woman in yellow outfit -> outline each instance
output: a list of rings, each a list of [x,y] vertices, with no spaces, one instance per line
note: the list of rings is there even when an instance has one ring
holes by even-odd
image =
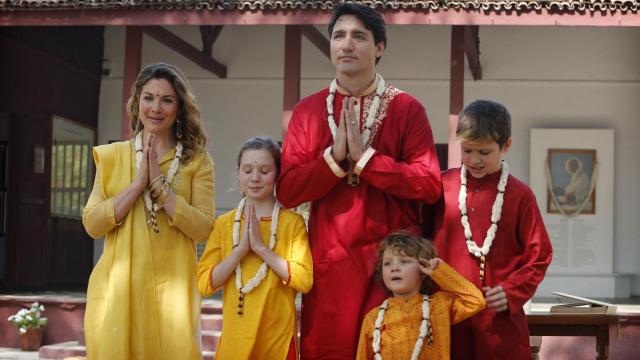
[[[216,221],[203,255],[198,265],[198,289],[207,297],[219,289],[223,288],[223,326],[222,335],[216,353],[216,359],[225,360],[229,359],[240,360],[248,359],[293,360],[297,359],[295,340],[297,331],[295,301],[296,292],[308,292],[313,284],[312,263],[305,224],[301,216],[291,211],[282,209],[274,197],[274,185],[280,170],[280,146],[271,138],[252,138],[241,147],[237,162],[241,190],[245,195],[237,208],[219,217]]]
[[[133,86],[127,107],[131,129],[136,131],[134,139],[96,147],[93,153],[97,169],[94,187],[83,213],[83,221],[86,231],[94,238],[105,237],[104,250],[90,277],[84,325],[88,358],[102,360],[151,359],[156,360],[201,359],[200,338],[200,297],[197,291],[195,242],[204,241],[212,228],[214,204],[214,174],[213,163],[204,149],[206,136],[202,128],[199,109],[189,84],[180,70],[168,64],[152,64],[142,70]]]
[[[431,242],[411,234],[399,232],[388,235],[380,244],[376,271],[382,278],[384,285],[393,295],[380,306],[373,309],[365,316],[361,330],[356,360],[404,359],[409,360],[450,360],[450,324],[459,323],[484,309],[486,303],[480,290],[440,259],[436,258],[436,250]],[[429,294],[432,281],[436,283],[441,290]]]

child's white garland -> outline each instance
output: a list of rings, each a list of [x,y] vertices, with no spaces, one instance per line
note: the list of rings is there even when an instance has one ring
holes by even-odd
[[[508,178],[508,168],[507,163],[503,161],[502,166],[500,179],[498,185],[498,192],[492,208],[491,221],[491,225],[488,231],[482,247],[480,248],[473,240],[468,218],[466,205],[467,193],[467,175],[466,166],[462,166],[460,175],[461,183],[459,194],[459,207],[461,214],[461,220],[464,230],[468,251],[476,257],[480,258],[486,256],[489,252],[497,230],[497,225],[501,217],[504,194]]]
[[[429,321],[430,308],[429,307],[429,297],[423,294],[422,311],[422,320],[419,331],[419,335],[417,339],[412,353],[411,360],[417,360],[422,348],[425,336],[429,336],[428,342],[431,347],[433,342],[432,330]],[[384,316],[389,304],[389,300],[387,298],[380,307],[374,326],[373,338],[372,345],[374,353],[374,360],[382,360],[382,357],[380,353],[381,339],[381,329]]]
[[[171,163],[166,176],[166,181],[169,186],[171,186],[175,176],[179,169],[180,161],[183,151],[183,143],[177,140],[175,148],[175,156]],[[139,172],[141,165],[143,154],[143,138],[142,131],[139,131],[136,135],[135,139],[136,163],[136,168]],[[146,207],[152,218],[155,218],[155,212],[160,209],[158,204],[153,202],[151,198],[148,186],[143,193],[143,197]]]
[[[381,102],[381,98],[385,91],[386,84],[381,75],[377,74],[378,84],[376,90],[375,96],[364,126],[364,130],[362,134],[363,143],[366,145],[368,142],[371,134],[371,130],[375,121],[375,117]],[[333,139],[335,140],[337,129],[333,112],[334,107],[333,104],[335,94],[337,87],[337,82],[335,78],[330,84],[329,93],[326,100],[328,115],[328,123]]]
[[[268,268],[268,265],[263,261],[255,275],[243,287],[242,282],[241,263],[238,264],[235,270],[235,283],[240,295],[240,301],[238,313],[242,316],[242,303],[244,294],[248,294],[260,284],[266,276]],[[244,210],[246,200],[244,197],[239,203],[236,212],[234,220],[232,237],[234,249],[239,245],[240,237],[240,227],[241,217]],[[273,251],[275,247],[277,236],[277,227],[281,205],[276,201],[272,212],[270,232],[269,249]]]

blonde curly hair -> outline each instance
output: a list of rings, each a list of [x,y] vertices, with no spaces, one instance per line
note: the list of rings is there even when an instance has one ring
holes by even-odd
[[[154,63],[146,66],[139,74],[131,89],[131,96],[127,103],[127,111],[131,133],[134,135],[144,127],[141,121],[139,121],[139,104],[140,96],[143,86],[149,81],[153,79],[163,79],[168,81],[172,86],[177,95],[179,103],[179,108],[177,118],[181,121],[183,129],[182,131],[183,135],[181,141],[184,148],[181,163],[186,164],[193,159],[196,154],[204,152],[207,140],[207,136],[202,124],[200,110],[190,85],[182,71],[176,67],[165,63]],[[173,126],[173,134],[176,136],[175,128],[177,123],[176,121]]]

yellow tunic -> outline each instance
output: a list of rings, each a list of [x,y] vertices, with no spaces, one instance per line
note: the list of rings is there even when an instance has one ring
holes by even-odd
[[[216,353],[216,358],[223,360],[263,359],[284,360],[297,331],[295,301],[296,292],[308,292],[313,284],[312,261],[305,224],[301,216],[289,210],[281,210],[278,223],[276,244],[273,252],[288,261],[289,269],[289,281],[283,281],[270,268],[261,284],[244,297],[244,316],[237,315],[238,291],[235,284],[235,271],[231,274],[223,286],[223,326],[222,335]],[[208,296],[218,290],[211,287],[211,275],[215,266],[231,253],[233,245],[232,231],[236,209],[217,218],[203,255],[198,265],[198,288],[203,295]],[[243,285],[255,275],[263,259],[250,252],[241,262]],[[271,218],[261,218],[260,231],[264,243],[268,246],[270,232]],[[245,220],[243,216],[240,229],[243,229]]]
[[[430,312],[429,319],[433,332],[433,346],[428,346],[428,338],[425,338],[422,349],[418,358],[422,360],[431,359],[450,359],[450,325],[458,323],[484,309],[486,304],[482,294],[477,288],[448,265],[444,263],[440,263],[432,275],[432,279],[442,290],[436,292],[430,296]],[[419,329],[422,321],[422,293],[407,299],[391,298],[381,327],[381,355],[384,360],[410,360],[419,333]],[[375,307],[364,318],[358,346],[357,360],[374,359],[374,354],[372,345],[374,326],[380,307]]]
[[[147,224],[143,199],[141,195],[119,225],[115,223],[114,197],[130,184],[137,174],[133,143],[128,141],[95,147],[93,154],[97,169],[94,187],[83,213],[83,221],[86,231],[94,238],[105,237],[104,250],[89,279],[84,326],[88,358],[101,360],[152,359],[200,359],[200,297],[197,291],[195,242],[203,241],[212,229],[214,203],[214,164],[206,153],[197,154],[187,165],[181,165],[173,183],[176,194],[175,214],[171,221],[163,210],[156,212],[160,234],[155,234]],[[166,173],[175,153],[173,149],[163,156],[160,162],[161,172]]]

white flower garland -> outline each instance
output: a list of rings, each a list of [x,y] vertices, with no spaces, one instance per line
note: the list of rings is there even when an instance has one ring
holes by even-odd
[[[171,163],[167,173],[166,180],[170,187],[178,171],[183,151],[183,146],[182,142],[178,141],[175,148],[175,156]],[[136,169],[139,171],[141,165],[143,154],[143,140],[142,131],[137,133],[135,140],[136,162]],[[153,202],[151,198],[148,186],[143,193],[143,198],[147,209],[155,218],[155,212],[159,210],[158,204]]]
[[[433,342],[432,330],[429,321],[430,308],[429,305],[429,297],[423,294],[422,311],[422,320],[419,331],[419,334],[412,353],[411,360],[417,360],[422,348],[425,336],[429,336],[428,340],[429,346],[432,346]],[[387,298],[380,307],[374,326],[373,338],[372,345],[374,353],[374,360],[382,360],[382,357],[380,353],[381,339],[381,329],[384,316],[389,304],[389,300]]]
[[[508,178],[508,168],[507,163],[503,161],[502,166],[500,179],[498,185],[498,193],[492,207],[491,224],[483,244],[481,248],[473,241],[467,213],[466,203],[467,197],[467,174],[466,167],[462,165],[460,177],[461,183],[459,194],[459,207],[461,214],[461,220],[464,230],[468,251],[476,257],[480,258],[486,256],[489,252],[497,230],[497,224],[501,217],[504,194]]]
[[[366,146],[368,142],[371,134],[371,130],[375,121],[375,117],[381,102],[381,98],[385,91],[386,83],[380,74],[376,74],[378,82],[374,99],[365,123],[362,135],[363,142]],[[328,123],[333,139],[335,140],[337,128],[333,112],[333,103],[335,94],[337,87],[337,82],[335,78],[330,84],[329,93],[326,100],[328,115]]]
[[[241,295],[250,293],[253,290],[261,283],[266,276],[268,268],[268,266],[264,260],[253,278],[251,278],[243,287],[242,283],[241,264],[238,264],[235,270],[235,281],[238,291]],[[239,245],[240,233],[240,221],[245,205],[245,197],[239,203],[235,214],[232,237],[234,249]],[[269,249],[273,251],[275,247],[277,235],[276,235],[280,209],[281,205],[276,201],[272,212],[270,232]]]

